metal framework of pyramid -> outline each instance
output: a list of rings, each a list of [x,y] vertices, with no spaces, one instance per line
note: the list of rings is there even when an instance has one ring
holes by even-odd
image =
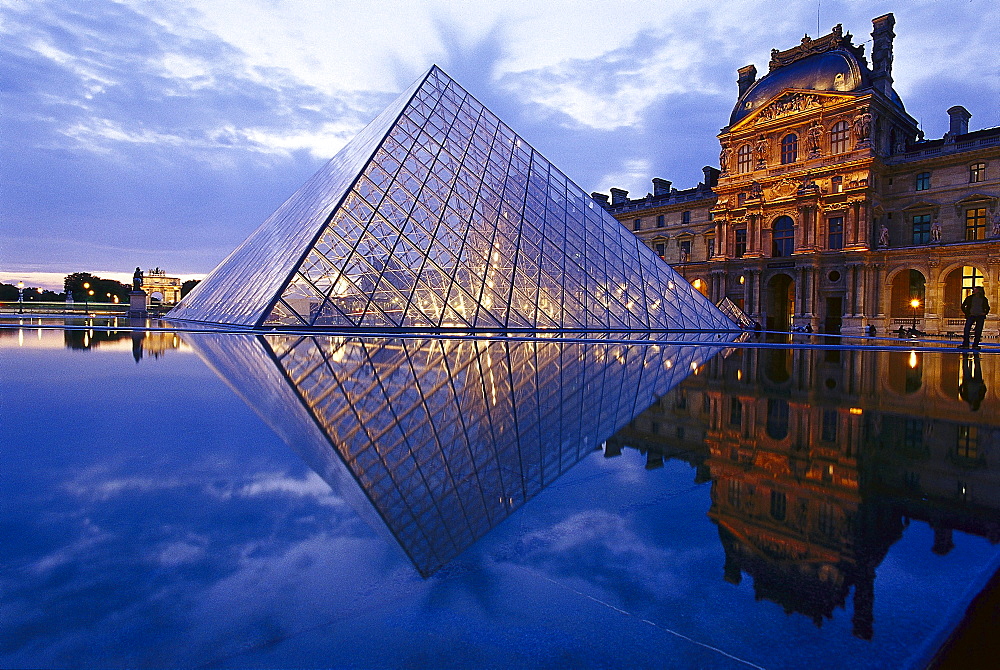
[[[591,198],[435,65],[385,110],[273,214],[173,309],[169,318],[253,327],[508,330],[522,329],[719,331],[739,328]]]
[[[311,466],[376,527],[384,524],[423,575],[430,574],[471,545],[542,490],[719,351],[718,334],[690,335],[690,342],[701,346],[566,341],[557,339],[405,338],[197,333],[184,340]]]

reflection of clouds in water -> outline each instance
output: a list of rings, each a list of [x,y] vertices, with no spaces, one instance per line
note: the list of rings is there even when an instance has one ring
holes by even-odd
[[[680,552],[651,544],[634,530],[632,520],[600,509],[573,513],[565,519],[549,527],[525,534],[509,560],[563,578],[580,579],[617,595],[624,602],[647,603],[668,592],[671,597],[681,597],[692,588],[677,565],[702,558],[697,548]]]
[[[39,539],[34,559],[0,573],[0,665],[67,665],[75,658],[89,664],[130,665],[156,663],[155,657],[102,657],[100,640],[114,636],[107,648],[148,650],[163,630],[178,630],[179,649],[158,649],[159,658],[202,662],[214,656],[215,642],[226,638],[244,644],[278,632],[298,631],[309,619],[321,619],[346,599],[377,582],[376,575],[403,568],[413,578],[407,562],[371,532],[313,472],[300,477],[275,472],[257,473],[240,482],[198,477],[165,479],[129,477],[73,483],[62,488],[76,493],[74,513],[38,517],[28,531]],[[204,643],[200,648],[188,642],[197,638]],[[264,621],[277,622],[275,630]]]

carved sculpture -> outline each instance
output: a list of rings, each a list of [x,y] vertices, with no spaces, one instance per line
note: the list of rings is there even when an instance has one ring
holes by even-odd
[[[720,169],[722,173],[728,172],[730,160],[731,160],[732,151],[727,143],[723,143],[720,155]]]
[[[1000,208],[992,213],[992,220],[991,237],[996,238],[1000,238]]]
[[[768,139],[762,134],[757,140],[754,146],[754,153],[757,160],[758,168],[766,167],[770,152],[770,145]]]
[[[888,229],[884,222],[881,226],[878,244],[882,248],[888,248],[890,244],[889,230]]]
[[[820,145],[823,134],[823,130],[822,125],[818,122],[814,122],[808,129],[806,133],[806,142],[808,151],[810,157],[818,157],[821,153]]]
[[[932,242],[937,243],[941,243],[941,238],[942,230],[940,222],[935,218],[931,225],[930,232],[930,238]]]
[[[868,144],[870,140],[871,130],[874,117],[870,111],[864,111],[853,118],[853,128],[857,145],[862,146]]]

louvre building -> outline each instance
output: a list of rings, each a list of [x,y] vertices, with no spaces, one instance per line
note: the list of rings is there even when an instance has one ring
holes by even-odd
[[[727,124],[720,133],[719,167],[704,167],[704,180],[693,188],[677,190],[670,181],[654,177],[652,193],[631,200],[622,188],[592,195],[624,226],[715,304],[727,297],[753,319],[772,330],[810,327],[815,332],[861,334],[871,327],[881,334],[913,325],[927,333],[953,334],[962,330],[961,300],[976,286],[984,286],[993,305],[1000,304],[1000,127],[970,131],[970,112],[959,104],[948,108],[949,131],[940,139],[926,139],[893,87],[892,65],[895,18],[889,14],[873,19],[871,57],[838,25],[828,34],[782,51],[773,49],[767,73],[760,78],[754,64],[739,69],[735,104]],[[985,325],[988,336],[998,331],[996,308]]]

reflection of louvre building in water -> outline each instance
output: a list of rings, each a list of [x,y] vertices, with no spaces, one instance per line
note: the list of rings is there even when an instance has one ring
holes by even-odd
[[[718,310],[525,141],[435,66],[392,104],[288,200],[171,312],[171,318],[248,326],[416,329],[737,330]]]
[[[859,334],[871,324],[881,333],[914,323],[927,332],[954,332],[962,329],[960,302],[974,286],[983,285],[992,303],[1000,302],[1000,127],[969,131],[970,112],[958,105],[948,108],[949,129],[942,139],[926,140],[892,86],[893,14],[873,19],[871,56],[838,26],[829,34],[783,51],[773,50],[768,73],[759,79],[753,64],[739,70],[737,101],[727,125],[720,133],[720,169],[705,167],[705,181],[692,189],[676,190],[669,181],[653,179],[653,194],[629,200],[627,191],[613,188],[607,208],[627,228],[716,303],[726,295],[762,324],[780,330],[810,324],[814,331]],[[998,317],[995,309],[986,330],[995,333]]]
[[[866,639],[872,635],[875,570],[911,519],[924,521],[934,529],[934,543],[927,550],[947,554],[955,529],[1000,542],[1000,400],[1000,371],[988,357],[983,371],[979,357],[940,353],[740,349],[724,359],[717,358],[657,402],[608,443],[611,455],[628,446],[647,451],[647,467],[661,463],[663,455],[682,458],[698,468],[697,479],[712,480],[711,518],[717,523],[726,554],[725,579],[738,583],[744,574],[752,577],[756,594],[820,622],[846,603],[852,587],[855,634]],[[974,411],[966,390],[977,382],[987,389],[986,397]]]
[[[465,549],[587,454],[720,349],[713,346],[686,347],[542,341],[524,342],[473,340],[370,340],[336,337],[200,335],[189,338],[192,346],[268,424],[341,494],[364,493],[354,504],[365,517],[374,511],[399,543],[422,574],[428,575]]]

